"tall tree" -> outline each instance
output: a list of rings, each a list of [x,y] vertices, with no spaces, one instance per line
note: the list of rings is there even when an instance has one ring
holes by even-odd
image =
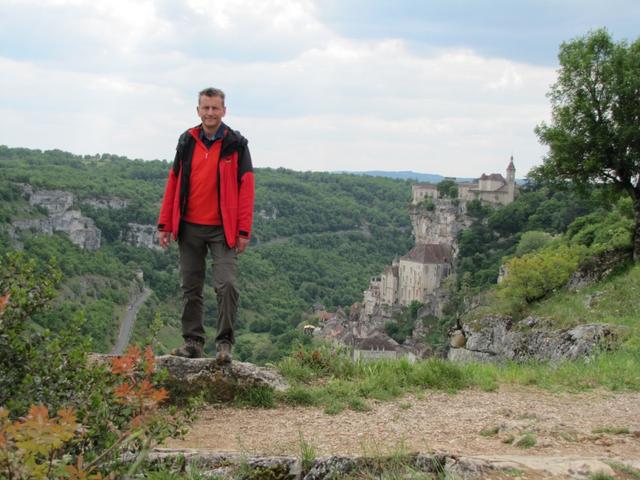
[[[640,258],[640,38],[631,43],[626,41],[614,42],[606,29],[599,29],[579,38],[561,44],[559,54],[560,65],[558,78],[548,94],[552,108],[551,124],[541,123],[535,130],[541,142],[550,147],[543,164],[531,172],[531,177],[552,182],[571,182],[584,191],[598,184],[611,185],[631,196],[633,200],[636,220],[633,235],[633,256],[636,261]]]

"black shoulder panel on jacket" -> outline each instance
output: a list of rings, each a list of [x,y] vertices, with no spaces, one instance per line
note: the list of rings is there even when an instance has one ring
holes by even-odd
[[[178,175],[180,168],[182,162],[187,151],[191,150],[190,145],[193,141],[193,138],[189,132],[190,128],[180,135],[176,148],[176,153],[174,158],[173,167],[174,174]]]

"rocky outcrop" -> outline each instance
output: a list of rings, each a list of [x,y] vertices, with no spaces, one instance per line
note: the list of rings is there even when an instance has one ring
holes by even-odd
[[[29,196],[29,203],[33,206],[44,208],[48,213],[48,217],[43,219],[33,219],[17,220],[11,223],[13,230],[29,230],[50,235],[56,232],[63,232],[67,234],[71,242],[86,250],[96,250],[100,248],[101,240],[101,232],[95,225],[93,220],[82,215],[80,211],[71,209],[74,203],[74,195],[68,192],[53,190],[34,191],[29,185],[21,185],[24,194]]]
[[[583,260],[578,267],[567,284],[567,288],[571,291],[575,291],[598,282],[602,280],[629,261],[632,257],[632,249],[617,249],[615,250],[609,250]]]
[[[466,456],[444,453],[413,453],[376,457],[364,457],[335,455],[306,460],[293,456],[267,456],[232,453],[215,453],[189,449],[168,449],[158,448],[150,453],[147,461],[152,465],[166,469],[188,471],[195,467],[202,477],[229,480],[239,478],[286,480],[328,480],[361,475],[365,478],[381,478],[385,471],[396,472],[404,467],[408,474],[406,478],[414,478],[421,474],[420,478],[452,478],[463,480],[490,478],[510,478],[517,472],[517,478],[587,478],[597,473],[610,476],[616,474],[605,461],[596,458],[575,456],[571,457],[543,457],[519,455]]]
[[[457,252],[457,237],[459,232],[463,229],[468,227],[468,219],[462,214],[457,202],[451,200],[439,199],[433,203],[433,210],[430,210],[416,206],[411,208],[410,213],[411,222],[413,227],[413,233],[416,244],[443,244],[450,245],[455,255]]]
[[[270,387],[277,391],[283,391],[287,389],[288,385],[282,376],[273,370],[255,365],[250,363],[233,361],[230,365],[219,366],[213,358],[191,359],[167,355],[165,356],[157,357],[157,366],[168,370],[167,386],[174,395],[202,395],[207,402],[231,401],[240,391],[256,387]]]
[[[487,316],[471,324],[462,325],[462,333],[465,338],[464,347],[450,349],[448,353],[449,360],[459,362],[497,362],[507,360],[521,361],[532,360],[550,361],[573,360],[586,357],[600,349],[609,349],[616,343],[618,335],[613,326],[606,324],[583,324],[572,328],[555,330],[544,328],[540,319],[531,316],[515,324],[509,316]]]
[[[128,200],[116,197],[89,197],[82,200],[82,203],[89,205],[95,208],[110,209],[121,209],[126,208],[129,204]]]
[[[161,248],[158,242],[158,231],[156,225],[146,225],[134,223],[128,223],[128,228],[124,238],[126,242],[139,247],[161,250]]]
[[[215,403],[233,400],[238,393],[254,387],[267,387],[272,388],[276,391],[283,391],[287,389],[288,385],[282,376],[273,370],[248,363],[234,361],[229,365],[217,365],[215,358],[190,359],[169,355],[156,357],[156,365],[158,369],[166,369],[168,374],[164,384],[171,393],[171,397],[178,402],[191,396],[201,395],[206,402]],[[99,362],[106,362],[115,355],[99,354],[92,354],[90,361]]]
[[[43,207],[51,214],[60,214],[67,211],[73,206],[74,200],[73,194],[64,191],[52,190],[41,190],[39,191],[33,191],[29,198],[29,203],[33,206],[39,206]]]

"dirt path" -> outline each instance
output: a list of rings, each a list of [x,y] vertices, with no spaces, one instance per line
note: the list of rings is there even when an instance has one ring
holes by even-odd
[[[239,452],[271,455],[282,454],[299,454],[301,436],[316,449],[317,455],[339,454],[378,455],[401,450],[427,452],[437,451],[467,456],[480,455],[521,455],[547,457],[567,457],[575,455],[640,462],[640,393],[615,393],[603,391],[575,394],[560,394],[520,387],[503,387],[499,392],[465,391],[455,394],[426,392],[423,396],[408,396],[392,402],[371,402],[371,412],[346,411],[337,415],[327,415],[319,408],[284,407],[273,409],[240,409],[229,407],[206,407],[184,441],[172,441],[166,446],[176,448],[191,448],[222,452]],[[527,450],[504,442],[509,438],[520,438],[528,431],[537,443]],[[480,431],[500,430],[493,435],[481,435]]]

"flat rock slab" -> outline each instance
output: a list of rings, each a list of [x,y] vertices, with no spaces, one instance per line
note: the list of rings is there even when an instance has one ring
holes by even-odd
[[[586,479],[598,473],[610,476],[617,475],[614,470],[604,459],[578,456],[564,457],[530,456],[520,455],[466,456],[443,453],[411,453],[386,457],[341,456],[336,455],[304,460],[294,456],[264,456],[233,453],[200,451],[195,449],[156,449],[149,455],[149,462],[155,465],[184,470],[196,468],[203,477],[235,479],[240,471],[248,478],[263,478],[289,480],[326,480],[362,474],[379,475],[385,472],[398,472],[405,468],[413,474],[419,472],[445,478],[472,479],[503,479],[516,477],[522,479]]]
[[[156,357],[156,364],[158,369],[166,369],[168,374],[165,385],[171,393],[171,399],[178,401],[193,396],[201,395],[206,402],[211,403],[227,402],[233,400],[238,393],[244,390],[259,387],[271,388],[276,391],[285,391],[289,385],[279,373],[271,369],[244,362],[235,362],[225,365],[219,365],[214,358],[191,359],[169,355]],[[89,361],[108,362],[115,355],[97,354],[92,354]]]
[[[274,370],[244,362],[235,362],[225,365],[219,365],[213,358],[191,359],[168,355],[156,357],[158,368],[164,368],[168,371],[167,386],[173,395],[203,395],[205,401],[212,403],[228,401],[232,400],[240,391],[257,387],[268,387],[278,391],[283,391],[287,389],[288,385],[282,376]]]

